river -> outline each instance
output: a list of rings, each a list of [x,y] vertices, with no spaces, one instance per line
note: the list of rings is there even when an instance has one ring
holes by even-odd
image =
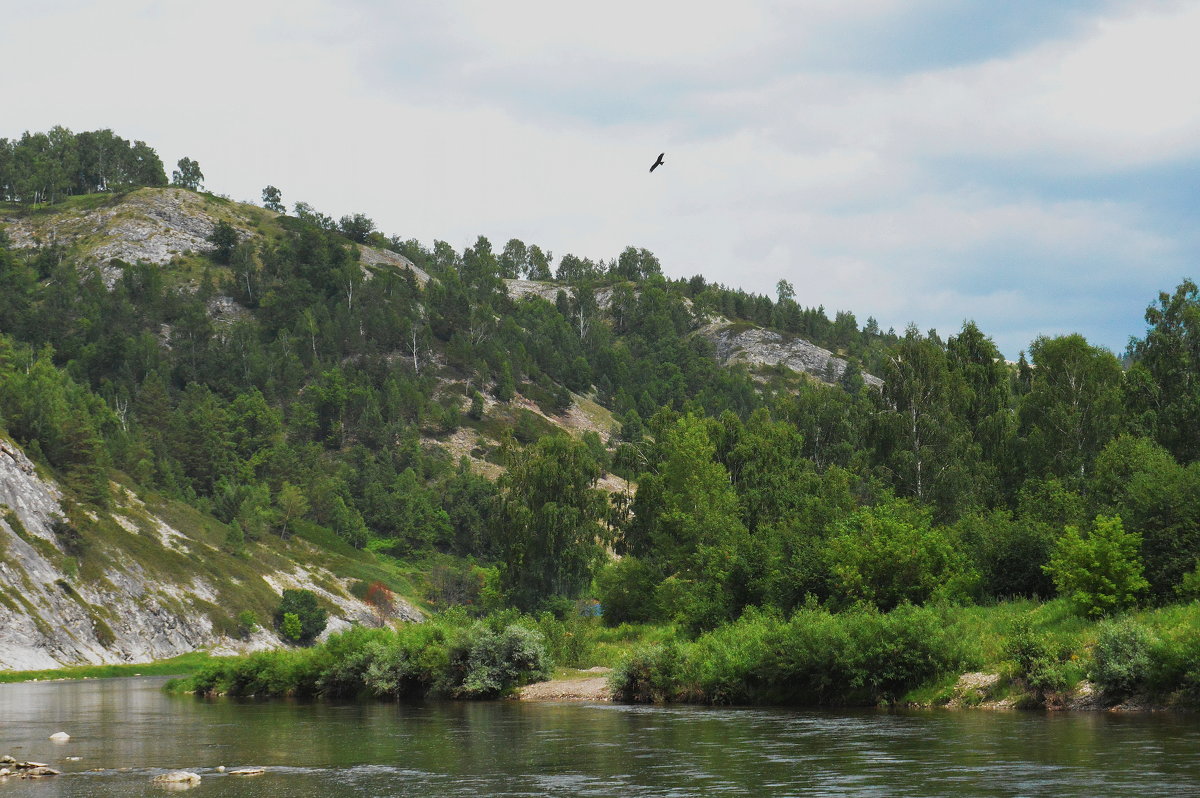
[[[168,769],[185,768],[203,776],[188,795],[341,798],[348,796],[880,796],[1159,796],[1200,794],[1200,717],[1194,715],[961,711],[826,711],[501,702],[419,704],[206,700],[163,693],[161,677],[0,685],[0,754],[50,763],[65,775],[41,780],[0,779],[0,798],[33,796],[84,797],[163,795],[149,780]],[[241,778],[216,772],[217,766],[266,768],[264,775]],[[70,742],[56,743],[46,739],[57,730],[71,734]]]

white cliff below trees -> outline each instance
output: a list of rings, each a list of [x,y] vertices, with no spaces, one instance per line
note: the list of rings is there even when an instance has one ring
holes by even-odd
[[[308,588],[333,609],[328,632],[344,628],[351,622],[378,623],[380,610],[351,596],[348,582],[324,568],[279,557],[237,557],[166,522],[123,487],[113,484],[114,504],[106,514],[70,506],[70,499],[54,481],[44,477],[17,445],[0,436],[0,669],[41,669],[73,664],[142,663],[203,649],[228,654],[281,646],[283,641],[264,628],[238,631],[235,618],[242,609],[253,609],[259,620],[269,627],[269,613],[284,588]],[[421,613],[398,599],[385,614],[418,621]]]

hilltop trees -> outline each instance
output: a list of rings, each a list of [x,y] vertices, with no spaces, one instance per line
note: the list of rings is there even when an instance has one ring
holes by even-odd
[[[262,191],[262,201],[263,207],[278,213],[283,213],[287,210],[282,202],[281,190],[272,185],[268,185]]]
[[[204,177],[197,162],[187,157],[183,157],[178,161],[176,170],[172,172],[172,185],[193,190],[200,190]]]
[[[68,129],[57,125],[46,133],[24,133],[19,140],[0,139],[0,200],[28,204],[55,202],[71,195],[124,190],[138,186],[163,186],[167,183],[162,163],[155,151],[142,141],[129,142],[108,129],[74,134]]]
[[[1033,475],[1050,475],[1073,480],[1084,479],[1092,462],[1104,444],[1118,432],[1120,423],[1122,371],[1119,361],[1108,351],[1089,345],[1082,336],[1076,334],[1054,338],[1040,337],[1029,346],[1034,368],[1027,395],[1023,398],[1019,416],[1025,466]]]

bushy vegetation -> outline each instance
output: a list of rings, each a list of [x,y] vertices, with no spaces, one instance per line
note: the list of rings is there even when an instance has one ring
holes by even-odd
[[[687,700],[707,703],[872,705],[895,700],[910,689],[961,667],[965,658],[959,641],[952,636],[937,611],[905,604],[887,613],[865,607],[836,614],[816,607],[800,609],[788,619],[769,613],[752,612],[690,642],[675,642],[639,650],[613,673],[612,685],[616,698],[627,701]]]
[[[1094,652],[1094,665],[1090,675],[1101,689],[1110,694],[1118,695],[1130,693],[1147,683],[1150,673],[1151,663],[1150,652],[1153,642],[1147,629],[1129,618],[1106,622],[1100,626]]]
[[[325,630],[327,623],[327,611],[319,605],[316,595],[310,590],[283,589],[281,602],[275,613],[275,625],[285,639],[298,643],[309,643]]]
[[[473,699],[500,697],[521,685],[547,678],[551,666],[542,634],[530,623],[508,622],[507,615],[472,621],[463,613],[442,616],[427,623],[403,626],[396,629],[354,627],[310,648],[261,652],[242,658],[216,660],[186,680],[174,683],[170,689],[192,691],[203,695],[353,697],[358,695],[398,699],[431,696]]]

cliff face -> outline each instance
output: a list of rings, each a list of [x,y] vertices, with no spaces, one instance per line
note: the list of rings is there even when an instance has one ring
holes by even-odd
[[[43,477],[20,449],[9,440],[0,438],[0,669],[53,668],[63,664],[141,662],[165,658],[203,648],[222,654],[280,646],[282,641],[264,628],[240,635],[231,619],[242,609],[257,609],[256,615],[269,625],[269,611],[284,588],[310,588],[335,609],[328,631],[343,628],[351,622],[374,623],[378,610],[350,596],[349,582],[321,567],[284,560],[256,562],[234,557],[218,547],[165,521],[124,488],[113,486],[118,498],[107,515],[75,510],[76,521],[69,521],[65,494],[53,480]],[[399,600],[390,612],[417,621],[421,613]]]
[[[716,355],[722,364],[741,362],[751,366],[767,366],[782,365],[800,373],[806,373],[828,383],[834,383],[841,378],[847,367],[847,361],[836,356],[832,352],[802,339],[785,337],[779,333],[755,327],[745,327],[723,320],[708,324],[699,332],[714,344]],[[875,389],[884,383],[877,376],[862,373],[864,382]]]

